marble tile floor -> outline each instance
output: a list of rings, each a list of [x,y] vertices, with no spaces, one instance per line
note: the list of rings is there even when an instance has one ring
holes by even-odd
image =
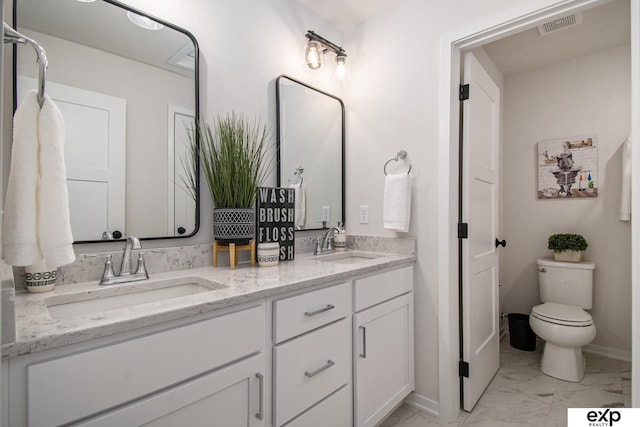
[[[587,364],[585,378],[579,383],[567,382],[550,377],[539,371],[539,362],[543,343],[539,341],[535,352],[521,351],[510,347],[508,336],[501,340],[501,367],[472,412],[461,411],[458,418],[448,423],[441,423],[437,417],[420,411],[407,405],[401,405],[380,427],[480,426],[492,427],[525,426],[566,426],[567,407],[631,407],[631,363],[585,353]]]

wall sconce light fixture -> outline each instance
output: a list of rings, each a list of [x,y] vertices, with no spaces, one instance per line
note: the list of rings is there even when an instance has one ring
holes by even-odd
[[[323,62],[323,55],[328,51],[333,52],[336,56],[336,72],[339,78],[342,79],[345,73],[346,51],[328,40],[320,36],[313,31],[309,30],[305,36],[308,39],[305,50],[305,57],[308,67],[315,70],[321,67]]]

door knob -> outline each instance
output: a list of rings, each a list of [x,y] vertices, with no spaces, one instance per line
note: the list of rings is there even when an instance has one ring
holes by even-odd
[[[501,246],[504,248],[505,246],[506,248],[506,240],[503,240],[501,241],[496,238],[495,243],[496,247]]]

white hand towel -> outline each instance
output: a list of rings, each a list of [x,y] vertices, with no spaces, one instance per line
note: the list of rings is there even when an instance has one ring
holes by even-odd
[[[51,99],[46,96],[41,110],[34,90],[26,96],[25,100],[16,112],[14,119],[14,136],[11,165],[3,223],[3,239],[5,260],[7,264],[17,266],[45,265],[47,270],[52,270],[58,267],[72,262],[75,258],[72,246],[73,241],[69,218],[68,197],[64,159],[64,122],[60,112]]]
[[[295,228],[300,229],[304,228],[305,223],[306,219],[306,184],[303,182],[295,184],[290,184],[290,188],[294,188],[295,202]]]
[[[411,193],[410,178],[408,173],[400,174],[388,174],[385,179],[384,194],[383,217],[384,228],[390,230],[406,232],[409,230],[411,205]]]
[[[631,173],[631,136],[629,135],[623,144],[622,151],[622,169],[621,192],[621,201],[619,219],[623,221],[630,221],[631,217],[631,188],[632,184]]]
[[[43,105],[39,116],[38,131],[40,150],[40,183],[38,191],[38,224],[40,248],[47,265],[51,270],[74,261],[73,240],[70,222],[69,204],[64,155],[65,128],[62,114],[50,97],[45,95]]]
[[[37,231],[37,199],[38,171],[38,138],[37,125],[40,108],[35,90],[27,94],[25,100],[16,111],[14,116],[13,139],[10,170],[4,210],[3,225],[3,253],[7,264],[17,266],[27,266],[35,263],[43,257],[39,247]]]

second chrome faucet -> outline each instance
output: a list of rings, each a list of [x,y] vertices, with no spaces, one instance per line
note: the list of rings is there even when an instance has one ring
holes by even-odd
[[[142,249],[142,246],[139,239],[134,236],[129,236],[125,244],[120,270],[118,275],[114,274],[112,259],[112,255],[107,255],[104,271],[101,279],[98,285],[107,285],[124,283],[136,281],[145,280],[149,278],[142,253],[138,252],[138,262],[136,270],[133,274],[131,271],[131,251]]]
[[[316,247],[314,253],[315,255],[319,255],[323,254],[332,253],[334,252],[334,236],[333,238],[334,233],[339,233],[340,229],[336,227],[332,227],[326,231],[322,237],[318,237],[316,241]]]

